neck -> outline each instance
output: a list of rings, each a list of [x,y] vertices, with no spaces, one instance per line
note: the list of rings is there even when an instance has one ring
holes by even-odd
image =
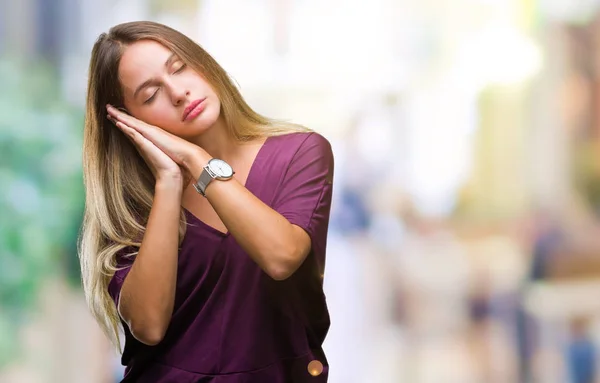
[[[211,157],[222,159],[226,161],[230,161],[237,156],[241,144],[230,134],[222,117],[218,117],[220,118],[209,128],[199,136],[195,137],[191,141],[206,151]]]

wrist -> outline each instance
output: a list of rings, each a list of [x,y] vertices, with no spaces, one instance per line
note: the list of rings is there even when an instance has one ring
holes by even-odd
[[[201,174],[204,168],[212,158],[204,149],[198,148],[191,153],[184,161],[183,165],[195,181],[197,180]]]
[[[155,191],[161,191],[163,190],[174,191],[183,190],[183,175],[165,175],[157,178],[155,184]]]

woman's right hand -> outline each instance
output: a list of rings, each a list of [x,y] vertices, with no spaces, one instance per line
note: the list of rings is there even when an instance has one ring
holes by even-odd
[[[115,124],[130,140],[134,145],[151,170],[155,178],[157,183],[162,182],[172,182],[174,181],[181,182],[182,186],[187,178],[180,166],[166,154],[150,141],[134,129],[125,125],[124,124],[109,117]]]

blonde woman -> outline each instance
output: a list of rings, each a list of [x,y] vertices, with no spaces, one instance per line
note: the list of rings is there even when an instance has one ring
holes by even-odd
[[[119,349],[119,331],[122,326],[125,341],[122,360],[126,370],[123,382],[177,382],[254,383],[327,382],[328,364],[321,347],[330,323],[322,285],[333,176],[333,157],[328,140],[306,128],[262,117],[248,106],[226,73],[210,55],[188,37],[164,25],[150,22],[135,22],[118,25],[100,36],[93,48],[90,64],[83,155],[86,196],[86,208],[80,243],[80,256],[84,290],[94,316]]]

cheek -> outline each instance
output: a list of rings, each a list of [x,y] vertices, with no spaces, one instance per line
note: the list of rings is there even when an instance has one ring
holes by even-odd
[[[200,76],[196,75],[194,75],[190,80],[191,89],[192,88],[199,92],[198,96],[208,96],[210,95],[214,97],[215,93],[209,83]]]
[[[173,107],[169,105],[166,106],[157,104],[150,109],[143,111],[138,118],[147,123],[158,127],[162,129],[174,134],[181,122],[180,119],[181,116],[178,115]]]

